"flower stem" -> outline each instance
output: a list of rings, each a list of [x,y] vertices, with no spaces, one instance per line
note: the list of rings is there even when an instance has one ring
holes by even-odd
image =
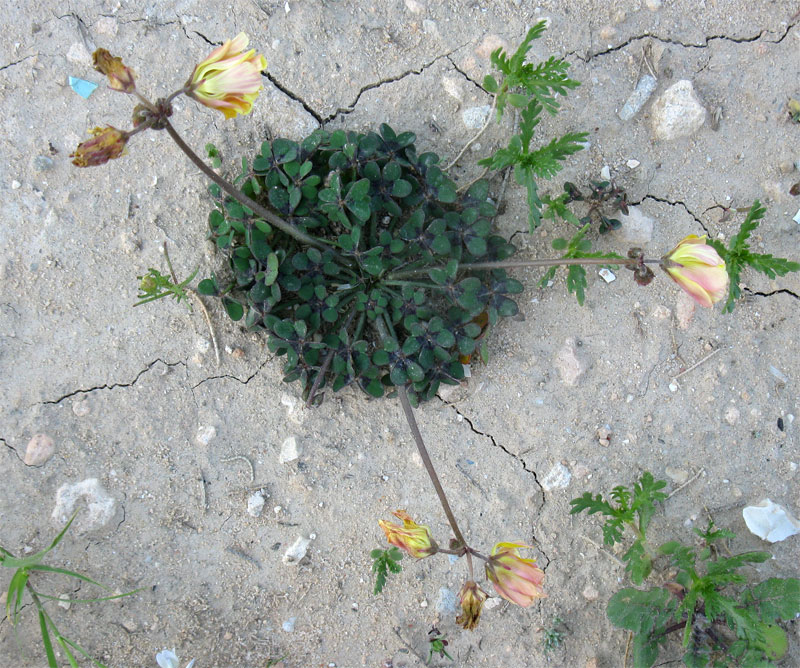
[[[332,249],[330,245],[303,232],[291,224],[267,209],[247,196],[213,171],[186,143],[180,136],[168,120],[164,119],[165,129],[178,146],[201,171],[228,194],[242,204],[247,207],[274,226],[304,245],[312,246],[320,250],[333,252],[337,259],[341,259],[338,253]]]
[[[434,467],[429,454],[425,445],[408,398],[406,387],[402,385],[397,387],[399,398],[405,415],[424,465],[433,485],[448,521],[459,544],[467,547],[466,554],[470,578],[474,580],[471,553],[461,532]]]
[[[533,260],[510,260],[462,263],[458,265],[458,271],[536,267],[545,267],[561,265],[619,265],[628,264],[635,261],[625,258],[546,258]],[[400,271],[389,274],[387,278],[392,280],[403,279],[425,274],[434,269],[447,269],[443,266],[438,267],[429,267]],[[660,264],[662,259],[645,259],[640,261],[647,264]]]

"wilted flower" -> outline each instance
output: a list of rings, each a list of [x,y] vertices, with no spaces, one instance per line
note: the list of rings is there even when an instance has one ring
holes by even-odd
[[[519,556],[518,548],[533,547],[529,545],[503,542],[495,545],[491,555],[486,564],[486,574],[499,595],[509,601],[523,607],[529,607],[535,600],[547,596],[543,593],[542,586],[545,571],[535,566],[535,559],[524,559]]]
[[[242,32],[234,40],[226,40],[223,45],[212,51],[208,58],[196,66],[192,75],[187,84],[187,94],[209,107],[220,110],[228,118],[232,118],[239,114],[248,114],[252,108],[252,104],[262,87],[261,71],[266,68],[267,62],[263,55],[256,55],[254,48],[242,54],[249,41],[247,35]]]
[[[488,598],[488,594],[484,591],[473,581],[467,581],[462,587],[459,593],[460,602],[463,613],[456,618],[456,623],[460,624],[465,630],[471,630],[475,629],[478,623],[484,602]]]
[[[131,93],[135,90],[134,75],[133,70],[123,64],[121,57],[112,56],[106,49],[100,48],[93,53],[93,63],[96,70],[107,76],[109,80],[109,84],[112,89],[127,93]]]
[[[438,546],[431,536],[428,527],[417,525],[403,509],[392,513],[403,521],[403,526],[387,521],[379,520],[379,525],[383,530],[389,543],[405,551],[412,556],[419,559],[429,556],[438,552]]]
[[[728,275],[724,261],[713,247],[707,244],[705,236],[688,235],[669,253],[662,258],[662,266],[671,278],[701,306],[710,307],[726,295],[728,283]]]
[[[123,155],[130,134],[110,126],[104,128],[96,127],[88,131],[94,138],[81,143],[69,157],[73,158],[73,164],[79,167],[84,167],[100,165]]]
[[[169,650],[165,649],[156,654],[156,660],[160,668],[179,668],[179,659],[174,650]],[[192,668],[196,659],[192,659],[186,666],[186,668]]]

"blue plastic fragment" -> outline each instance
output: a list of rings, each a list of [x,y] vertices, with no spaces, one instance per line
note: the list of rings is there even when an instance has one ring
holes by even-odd
[[[98,84],[75,77],[69,76],[69,85],[75,92],[85,99],[88,99],[90,96],[98,86]]]

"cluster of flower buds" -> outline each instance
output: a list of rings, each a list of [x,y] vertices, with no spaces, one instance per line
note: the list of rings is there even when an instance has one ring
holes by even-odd
[[[495,545],[490,556],[486,558],[485,573],[498,595],[512,603],[526,608],[535,601],[546,596],[543,591],[544,571],[535,565],[535,560],[522,558],[518,549],[534,547],[526,544],[502,542]],[[405,510],[398,510],[392,514],[403,521],[403,526],[384,520],[378,520],[390,544],[403,550],[413,557],[420,559],[438,553],[440,549],[432,537],[428,527],[416,524]],[[462,587],[459,593],[462,612],[455,621],[465,629],[472,630],[478,625],[483,605],[489,596],[476,582],[469,580]],[[471,554],[481,556],[477,552],[470,550]],[[469,548],[463,547],[465,553]]]
[[[84,167],[100,165],[125,154],[128,140],[134,133],[147,129],[164,129],[168,123],[166,119],[172,114],[171,100],[178,95],[186,94],[204,105],[222,112],[227,119],[250,113],[254,101],[263,87],[261,73],[267,66],[266,58],[253,50],[245,51],[249,39],[245,33],[240,33],[235,39],[226,41],[195,67],[191,76],[183,87],[168,97],[152,103],[143,97],[136,88],[134,71],[125,65],[120,57],[113,56],[105,49],[97,49],[92,56],[95,69],[107,76],[111,89],[136,96],[141,102],[134,107],[133,118],[134,131],[126,132],[110,126],[102,128],[97,127],[89,131],[93,138],[80,144],[71,156],[75,166]]]

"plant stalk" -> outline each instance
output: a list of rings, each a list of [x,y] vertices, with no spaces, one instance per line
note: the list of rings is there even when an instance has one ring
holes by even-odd
[[[448,521],[458,542],[467,548],[466,553],[470,579],[474,579],[473,570],[472,554],[461,532],[434,467],[429,454],[425,445],[408,398],[406,387],[402,385],[397,387],[398,394],[405,415],[424,465],[433,485]]]
[[[545,267],[561,265],[623,265],[642,262],[646,264],[662,264],[662,259],[653,259],[633,260],[625,258],[547,258],[532,260],[511,260],[464,263],[458,264],[458,271],[535,267]],[[403,279],[426,274],[433,269],[447,269],[443,266],[400,271],[389,274],[387,278],[393,280]]]
[[[167,132],[179,147],[187,156],[204,174],[221,188],[229,195],[283,232],[304,245],[311,246],[323,251],[331,251],[338,259],[342,259],[339,255],[330,245],[303,232],[247,196],[213,171],[186,143],[167,119],[163,119]]]

